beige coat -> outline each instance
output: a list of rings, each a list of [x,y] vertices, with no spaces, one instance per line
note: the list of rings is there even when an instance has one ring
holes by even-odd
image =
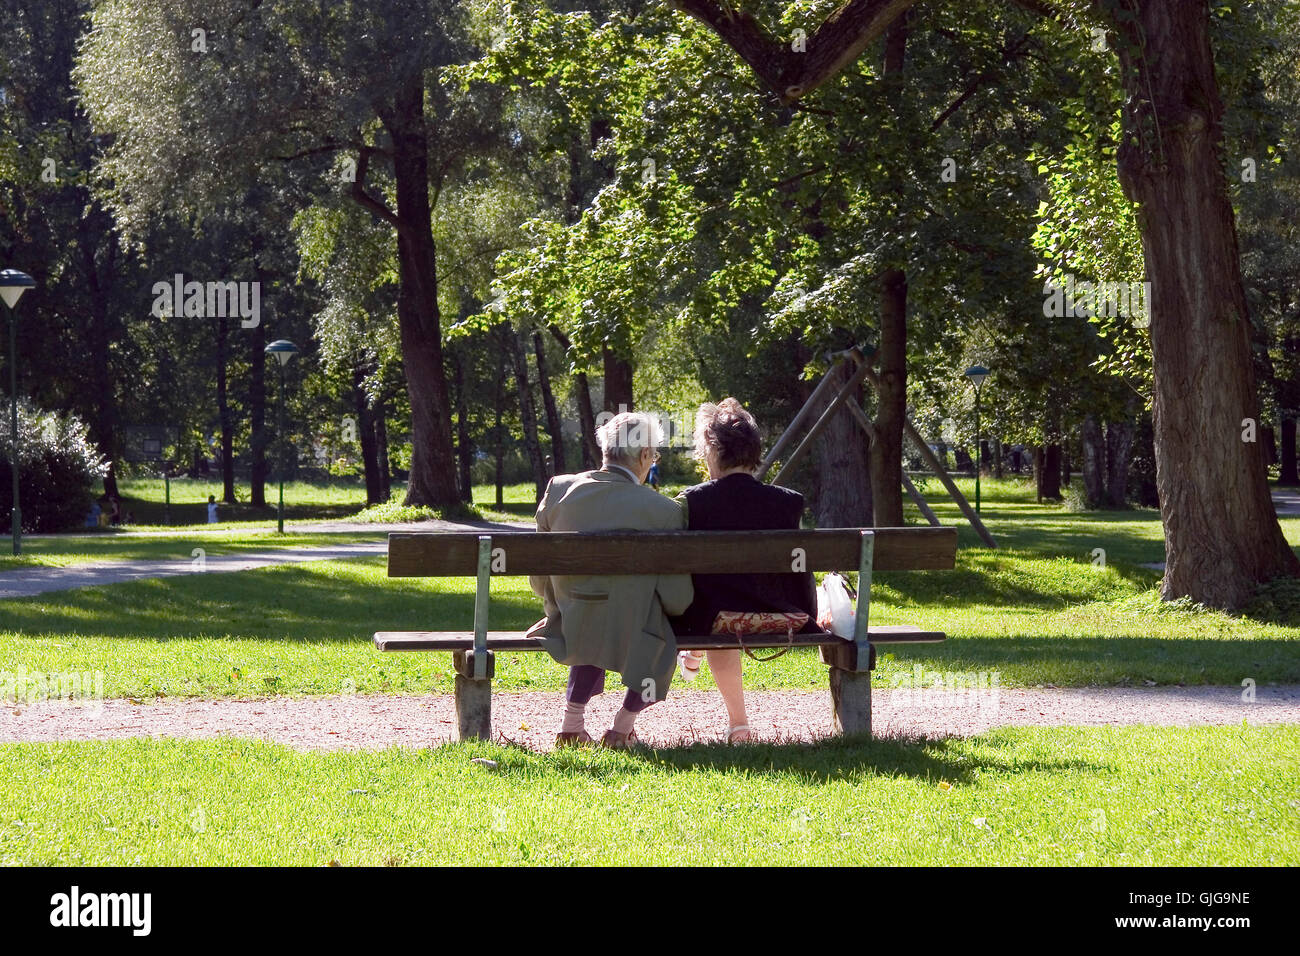
[[[529,576],[533,591],[543,599],[546,618],[531,630],[543,637],[545,647],[555,660],[566,665],[593,665],[622,674],[624,685],[659,700],[665,699],[676,664],[677,646],[667,615],[680,615],[694,598],[690,574],[675,575]],[[553,477],[535,516],[539,531],[683,530],[685,515],[678,504],[616,470]]]

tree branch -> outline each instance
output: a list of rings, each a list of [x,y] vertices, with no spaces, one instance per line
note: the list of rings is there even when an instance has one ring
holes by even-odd
[[[700,20],[729,45],[752,68],[759,79],[787,104],[807,94],[832,78],[845,66],[856,59],[870,43],[883,34],[888,26],[918,0],[848,0],[826,19],[804,43],[802,52],[794,49],[794,43],[775,39],[747,12],[732,9],[719,0],[670,0],[676,8]]]
[[[372,151],[370,147],[362,147],[359,152],[356,175],[351,188],[351,196],[355,201],[381,219],[401,231],[405,229],[403,222],[388,206],[365,191],[365,183],[370,157]]]

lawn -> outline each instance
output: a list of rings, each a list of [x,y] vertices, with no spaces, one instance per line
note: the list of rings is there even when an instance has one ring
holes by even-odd
[[[1300,864],[1300,727],[1210,728],[1015,728],[971,738],[920,742],[838,740],[809,745],[704,746],[638,754],[587,750],[542,755],[481,742],[423,751],[304,753],[262,742],[172,740],[0,745],[0,865],[310,865],[495,864],[664,865],[1210,865],[1279,866]],[[498,762],[495,768],[470,762],[480,756]]]
[[[206,556],[271,551],[304,547],[320,547],[367,541],[384,541],[387,534],[359,527],[354,531],[324,534],[295,533],[291,528],[282,535],[277,533],[273,525],[264,529],[232,528],[215,524],[166,534],[133,534],[114,531],[94,532],[84,535],[57,535],[24,538],[20,556],[12,556],[7,547],[0,554],[0,571],[35,566],[63,567],[91,563],[131,560],[174,560],[191,562],[194,548],[202,548]]]
[[[1138,565],[1162,558],[1159,516],[1147,511],[1071,515],[1055,505],[1036,505],[1023,483],[1008,481],[987,488],[985,515],[1003,547],[997,551],[976,547],[974,534],[965,528],[954,571],[881,573],[874,580],[872,613],[875,623],[908,623],[945,630],[946,644],[883,648],[876,679],[883,684],[920,663],[929,671],[998,672],[1003,686],[1058,685],[1231,684],[1300,681],[1300,629],[1157,600],[1158,572]],[[107,696],[128,697],[334,693],[347,683],[363,693],[450,691],[449,654],[379,654],[369,642],[374,630],[469,629],[473,620],[473,579],[388,580],[381,557],[334,562],[317,562],[234,573],[204,573],[0,601],[0,671],[102,671]],[[218,532],[211,536],[110,536],[35,540],[27,560],[57,564],[73,557],[169,557],[187,561],[197,541],[211,554],[259,549],[272,544],[325,544],[367,537],[362,530],[348,535],[260,536],[250,532]],[[769,662],[746,661],[746,686],[756,689],[824,688],[827,674],[814,651],[798,651]],[[497,685],[505,689],[560,689],[566,671],[543,654],[513,654],[499,659]],[[542,613],[525,579],[505,577],[493,580],[492,628],[521,630]],[[1290,541],[1300,543],[1300,519],[1282,522]],[[1106,549],[1104,567],[1091,552]],[[706,668],[700,687],[712,687]]]

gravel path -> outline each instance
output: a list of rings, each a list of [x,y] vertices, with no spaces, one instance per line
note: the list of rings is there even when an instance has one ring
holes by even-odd
[[[387,540],[374,542],[315,547],[302,547],[229,555],[195,555],[196,548],[186,555],[172,559],[147,559],[99,562],[65,566],[37,566],[0,573],[0,600],[85,587],[183,575],[193,573],[215,573],[241,571],[288,563],[342,559],[371,554],[386,554]]]
[[[181,575],[194,572],[215,573],[251,570],[286,563],[345,559],[362,555],[387,554],[387,540],[321,546],[281,548],[274,550],[227,555],[196,555],[203,539],[196,533],[194,549],[187,542],[176,558],[103,561],[63,566],[34,566],[0,573],[0,600],[31,596],[43,593]],[[485,523],[469,524],[431,521],[375,525],[335,522],[288,528],[293,532],[373,532],[377,535],[395,531],[468,531],[485,530],[497,532],[531,530],[532,526]],[[178,534],[171,531],[158,534]]]
[[[215,738],[224,734],[270,740],[304,750],[378,749],[397,744],[415,748],[451,740],[455,725],[454,701],[450,696],[340,695],[308,698],[186,699],[147,703],[113,699],[81,708],[63,701],[37,701],[20,708],[8,702],[0,712],[0,742],[78,740],[159,737]],[[1243,702],[1240,687],[1033,689],[996,689],[995,696],[946,697],[942,692],[880,689],[873,692],[874,729],[877,736],[974,735],[994,727],[1014,725],[1104,725],[1147,724],[1172,726],[1300,723],[1300,685],[1257,687],[1255,702]],[[812,740],[832,733],[829,694],[823,692],[749,692],[747,699],[753,731],[760,740]],[[726,724],[725,711],[717,693],[683,691],[646,711],[638,722],[638,735],[656,747],[722,738]],[[535,750],[551,750],[561,713],[562,694],[546,692],[494,694],[494,728],[498,735]],[[622,694],[606,693],[588,707],[588,730],[597,736],[610,726]]]

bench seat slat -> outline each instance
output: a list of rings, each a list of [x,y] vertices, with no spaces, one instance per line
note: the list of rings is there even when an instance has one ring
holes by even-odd
[[[844,571],[858,568],[861,544],[860,529],[749,531],[608,532],[531,532],[486,530],[492,537],[494,575],[590,575],[688,573],[769,573],[794,571],[794,548],[803,549],[801,569],[812,571]],[[470,576],[477,573],[479,532],[396,532],[389,534],[388,577]],[[875,529],[873,570],[949,570],[955,566],[957,530],[951,527],[912,527]]]
[[[473,647],[473,632],[412,631],[408,632],[377,632],[374,636],[375,646],[382,651],[446,651],[467,650]],[[908,625],[870,626],[868,639],[874,644],[897,643],[940,643],[947,638],[943,632],[930,631]],[[542,651],[541,642],[518,631],[512,632],[487,632],[487,649],[501,651]],[[677,636],[677,644],[680,649],[716,649],[741,647],[736,639],[728,635],[708,635],[704,636]],[[826,632],[794,634],[791,644],[796,647],[851,643]],[[746,635],[744,646],[754,648],[786,647],[788,637],[778,634]]]

